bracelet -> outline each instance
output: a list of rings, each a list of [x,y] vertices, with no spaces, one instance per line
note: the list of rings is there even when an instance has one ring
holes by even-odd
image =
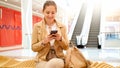
[[[41,45],[45,46],[46,45],[42,42],[41,41]]]

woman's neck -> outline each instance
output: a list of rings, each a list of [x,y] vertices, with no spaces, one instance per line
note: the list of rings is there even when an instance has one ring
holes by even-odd
[[[55,25],[54,24],[54,22],[46,22],[46,25],[51,26]]]
[[[49,21],[45,20],[46,25],[51,26],[53,26],[55,22],[53,21]]]

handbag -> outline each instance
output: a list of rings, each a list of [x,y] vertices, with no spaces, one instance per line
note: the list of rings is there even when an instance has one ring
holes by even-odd
[[[87,61],[83,55],[77,47],[72,44],[72,48],[71,46],[66,52],[65,63],[65,68],[87,68],[88,64]]]
[[[56,51],[55,53],[54,46],[51,46],[51,47],[48,54],[47,55],[46,60],[47,58],[47,62],[48,61],[53,58],[57,58]]]

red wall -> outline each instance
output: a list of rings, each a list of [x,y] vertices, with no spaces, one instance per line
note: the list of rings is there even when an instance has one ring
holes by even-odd
[[[0,47],[4,47],[11,46],[21,45],[22,41],[22,27],[21,16],[21,12],[11,9],[0,6]],[[37,16],[33,16],[33,24],[41,20],[41,18]]]
[[[38,22],[42,20],[43,19],[37,16],[33,15],[33,25]]]

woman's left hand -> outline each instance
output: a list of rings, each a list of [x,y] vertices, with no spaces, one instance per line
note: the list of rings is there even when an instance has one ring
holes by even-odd
[[[56,33],[57,34],[53,34],[54,39],[58,41],[62,39],[62,36],[60,34]]]

